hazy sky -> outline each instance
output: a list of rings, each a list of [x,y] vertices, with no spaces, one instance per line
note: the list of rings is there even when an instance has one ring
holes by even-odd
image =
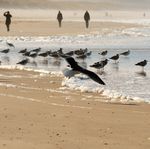
[[[0,7],[3,8],[1,7],[16,8],[14,7],[21,8],[46,8],[63,9],[99,9],[97,10],[106,9],[142,9],[146,10],[150,9],[150,0],[0,0]]]

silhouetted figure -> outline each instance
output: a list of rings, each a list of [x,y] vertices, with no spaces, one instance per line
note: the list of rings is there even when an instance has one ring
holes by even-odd
[[[6,23],[7,31],[11,30],[10,29],[9,27],[11,23],[11,18],[12,16],[9,11],[8,11],[4,13],[4,15],[6,18],[5,25]]]
[[[89,27],[90,15],[88,11],[86,11],[84,15],[84,19],[86,24],[86,28],[88,28]]]
[[[59,27],[61,27],[61,23],[63,19],[63,16],[61,12],[59,11],[57,15],[57,19],[59,24]]]

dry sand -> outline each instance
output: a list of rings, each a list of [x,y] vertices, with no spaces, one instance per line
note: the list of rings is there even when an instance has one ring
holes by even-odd
[[[117,104],[103,103],[97,100],[105,99],[107,97],[103,97],[98,94],[88,93],[81,93],[77,91],[71,91],[67,89],[63,90],[61,84],[63,78],[51,74],[43,75],[39,73],[16,70],[9,70],[1,69],[0,72],[0,149],[14,149],[18,148],[23,149],[86,149],[139,149],[150,149],[150,135],[149,131],[150,127],[150,106],[147,104]]]

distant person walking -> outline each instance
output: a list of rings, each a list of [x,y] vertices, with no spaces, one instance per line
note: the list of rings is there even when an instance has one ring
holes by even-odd
[[[4,15],[6,18],[5,24],[6,24],[7,30],[9,33],[10,27],[9,27],[11,23],[11,18],[12,16],[9,11],[8,11],[4,13]]]
[[[84,15],[84,19],[86,24],[86,28],[88,28],[89,27],[90,15],[88,11],[86,11]]]
[[[57,19],[59,24],[59,27],[61,27],[61,23],[63,19],[63,16],[61,12],[59,11],[57,15]]]

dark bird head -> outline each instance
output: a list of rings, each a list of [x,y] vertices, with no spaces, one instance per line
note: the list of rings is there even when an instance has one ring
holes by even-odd
[[[67,62],[68,62],[72,69],[73,67],[73,69],[79,64],[74,60],[75,59],[71,57],[67,57],[65,58]]]

